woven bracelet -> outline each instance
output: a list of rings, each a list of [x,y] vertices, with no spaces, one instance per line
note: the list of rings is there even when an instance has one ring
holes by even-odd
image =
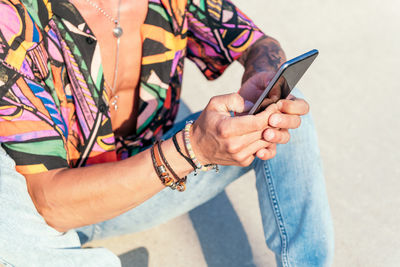
[[[156,142],[157,147],[161,157],[167,168],[172,174],[176,180],[175,183],[175,187],[178,191],[182,192],[185,191],[186,187],[185,183],[186,183],[187,176],[183,177],[185,178],[180,178],[174,171],[166,159],[162,151],[161,145],[163,141],[164,140],[161,140]]]
[[[156,145],[152,145],[151,150],[150,149],[153,165],[157,174],[164,186],[167,186],[174,190],[175,188],[176,190],[176,185],[173,178],[170,177],[165,167],[162,163],[159,157],[158,148]]]

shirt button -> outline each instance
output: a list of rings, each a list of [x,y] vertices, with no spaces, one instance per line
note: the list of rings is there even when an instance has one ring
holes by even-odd
[[[101,104],[99,107],[99,110],[103,113],[105,113],[107,110],[107,106],[105,104]]]
[[[90,37],[86,37],[86,42],[90,45],[94,43],[96,41],[94,39]]]

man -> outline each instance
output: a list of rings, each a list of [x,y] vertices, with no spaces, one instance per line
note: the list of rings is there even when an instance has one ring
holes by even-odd
[[[308,113],[308,104],[302,99],[282,100],[256,115],[231,116],[231,111],[245,114],[285,57],[277,41],[264,35],[253,23],[229,1],[122,1],[116,2],[96,1],[2,1],[1,5],[1,117],[0,140],[5,151],[15,161],[17,173],[13,172],[13,161],[3,153],[6,185],[19,188],[16,195],[3,194],[11,205],[4,207],[7,218],[4,224],[28,244],[23,246],[16,242],[2,243],[0,257],[6,263],[17,265],[82,266],[118,266],[118,260],[108,252],[97,249],[81,250],[77,235],[82,243],[97,238],[142,230],[182,214],[213,197],[232,181],[251,169],[256,169],[260,205],[267,244],[275,253],[279,266],[329,266],[332,254],[332,236],[330,219],[312,123],[307,116],[288,144],[276,147],[289,141],[289,129],[300,126],[300,116]],[[217,78],[233,60],[238,59],[246,68],[240,93],[213,97],[201,114],[192,114],[187,123],[173,123],[177,112],[182,78],[184,56],[194,61],[209,79]],[[212,171],[201,172],[193,177],[200,169],[221,164],[219,174]],[[29,195],[24,194],[21,173],[25,179]],[[20,219],[28,214],[29,218],[25,226]],[[25,252],[26,258],[18,257]]]

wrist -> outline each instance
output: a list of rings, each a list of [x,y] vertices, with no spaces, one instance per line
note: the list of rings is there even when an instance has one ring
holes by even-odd
[[[170,139],[162,143],[162,148],[165,154],[165,156],[176,173],[179,177],[183,177],[187,175],[193,171],[193,167],[181,156],[175,148],[172,139]],[[182,135],[182,131],[177,133],[177,140],[179,147],[184,149],[184,145]],[[181,151],[186,154],[186,151],[183,149]]]
[[[198,129],[196,125],[192,123],[192,125],[189,129],[189,133],[188,135],[190,144],[192,148],[192,151],[199,164],[203,166],[211,163],[207,157],[207,153],[203,151],[202,146],[203,145],[200,145],[203,134],[201,133],[201,129]],[[185,144],[186,152],[191,156],[187,148],[187,144]],[[184,140],[185,139],[185,135],[183,139]]]
[[[187,121],[185,126],[184,133],[184,138],[185,146],[189,155],[189,156],[196,166],[196,170],[208,171],[209,170],[214,169],[217,173],[219,170],[218,165],[214,164],[207,164],[204,162],[210,162],[205,160],[202,162],[200,162],[195,153],[192,146],[190,139],[191,135],[193,138],[193,132],[194,134],[193,127],[193,121]],[[197,155],[206,155],[204,154],[200,154],[200,153]],[[196,146],[199,148],[202,146]],[[198,144],[197,142],[194,144]]]

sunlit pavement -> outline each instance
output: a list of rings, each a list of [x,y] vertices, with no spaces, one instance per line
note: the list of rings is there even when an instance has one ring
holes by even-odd
[[[380,266],[393,267],[400,266],[400,199],[398,192],[400,188],[400,157],[399,148],[400,112],[399,108],[400,24],[398,17],[400,2],[396,0],[378,1],[369,0],[335,1],[331,0],[275,1],[240,0],[235,2],[267,34],[279,39],[289,59],[313,48],[320,49],[320,54],[315,63],[298,85],[307,97],[316,123],[327,182],[327,186],[335,227],[336,239],[335,266],[372,267]],[[123,266],[173,266],[177,267],[220,266],[275,266],[273,257],[264,244],[253,175],[249,175],[236,182],[214,200],[188,214],[148,231],[91,243],[90,246],[105,246],[120,255]],[[183,99],[193,112],[202,109],[213,95],[237,91],[240,86],[241,66],[234,63],[218,81],[208,83],[189,61],[185,68]]]

